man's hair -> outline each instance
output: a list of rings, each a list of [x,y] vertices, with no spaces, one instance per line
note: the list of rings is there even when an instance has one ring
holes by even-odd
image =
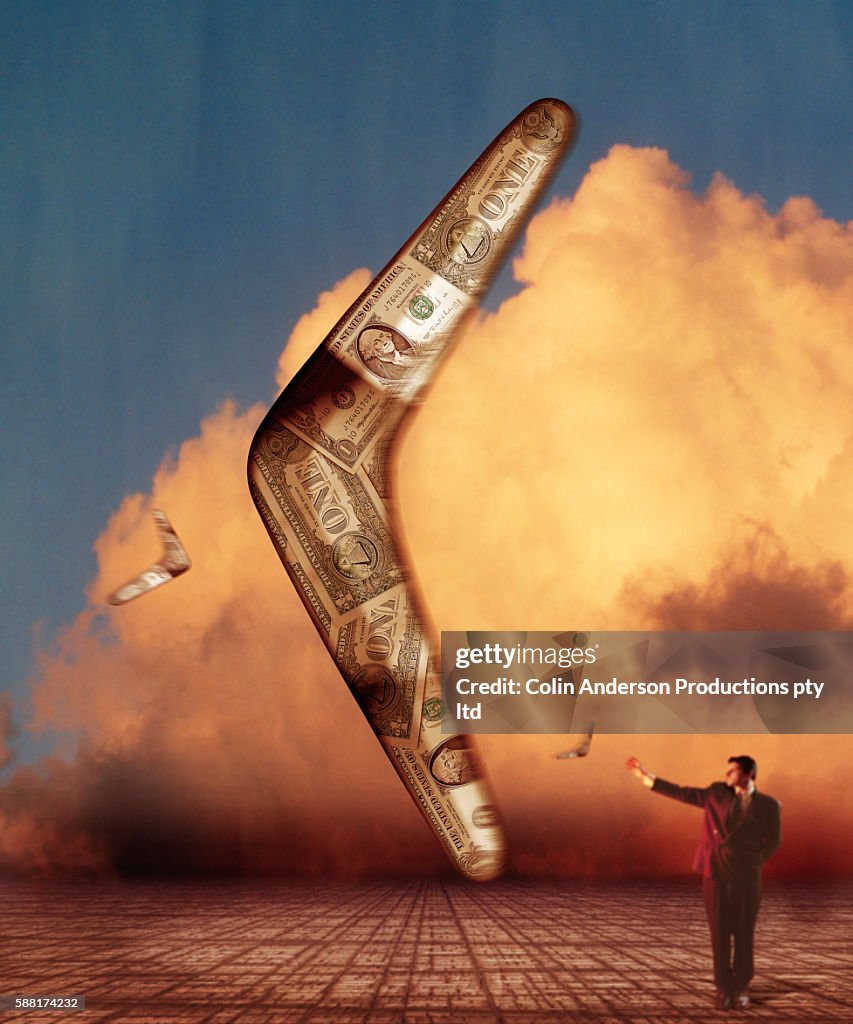
[[[736,762],[742,770],[751,776],[753,780],[757,778],[757,763],[753,758],[747,755],[729,756],[728,763]]]

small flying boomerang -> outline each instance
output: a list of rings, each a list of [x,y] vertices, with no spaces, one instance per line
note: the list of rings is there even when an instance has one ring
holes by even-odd
[[[579,745],[569,750],[554,755],[556,759],[574,759],[584,757],[589,753],[593,736],[594,722],[590,722],[587,726],[587,730],[583,740]]]
[[[153,509],[152,513],[163,547],[162,559],[148,568],[109,596],[107,601],[114,606],[122,605],[160,586],[187,571],[192,565],[187,553],[165,514],[160,509]]]

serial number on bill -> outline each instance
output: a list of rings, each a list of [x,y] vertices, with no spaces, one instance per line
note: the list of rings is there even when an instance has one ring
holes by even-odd
[[[53,1010],[72,1011],[85,1009],[85,997],[79,996],[49,996],[17,995],[15,996],[0,996],[0,1010]]]

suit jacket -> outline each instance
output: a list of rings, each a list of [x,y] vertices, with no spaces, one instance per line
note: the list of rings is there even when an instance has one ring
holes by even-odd
[[[705,788],[684,787],[656,778],[652,788],[654,792],[704,809],[703,827],[692,868],[707,877],[729,881],[759,879],[762,865],[778,848],[781,842],[781,805],[776,799],[754,790],[745,816],[740,816],[739,798],[733,788],[722,782],[716,782]]]

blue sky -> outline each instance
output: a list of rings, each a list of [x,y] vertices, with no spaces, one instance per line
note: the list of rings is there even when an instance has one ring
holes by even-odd
[[[274,368],[285,337],[319,293],[360,265],[377,271],[505,123],[534,98],[550,94],[571,102],[581,117],[581,137],[552,191],[569,196],[590,166],[617,143],[664,147],[702,191],[717,170],[776,209],[791,195],[810,195],[826,214],[844,222],[852,218],[853,114],[853,7],[843,3],[448,3],[368,4],[7,2],[0,9],[0,287],[3,573],[0,686],[16,700],[16,719],[25,724],[35,622],[42,622],[45,641],[85,606],[85,586],[94,573],[93,542],[124,495],[146,490],[163,454],[197,432],[199,420],[230,395],[241,405],[274,399]],[[506,271],[487,302],[492,306],[513,287]],[[25,739],[18,743],[23,757],[37,748]]]

